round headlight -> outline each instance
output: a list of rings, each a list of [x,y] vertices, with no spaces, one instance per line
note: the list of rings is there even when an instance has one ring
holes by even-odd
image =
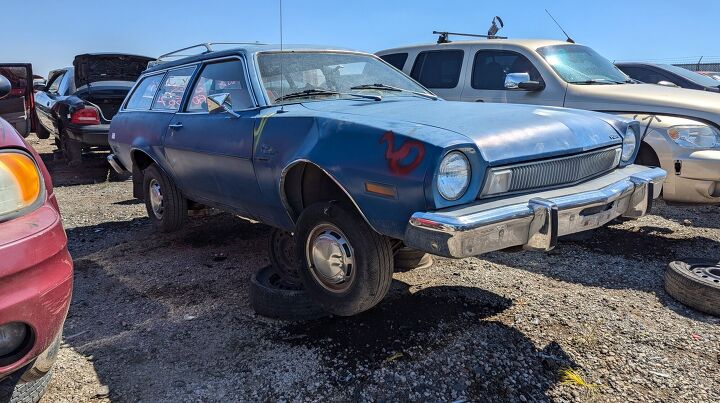
[[[463,196],[468,187],[470,181],[471,171],[470,164],[466,156],[462,153],[458,151],[454,151],[447,154],[441,161],[437,181],[437,188],[441,196],[447,200],[456,200]]]
[[[621,158],[622,162],[629,162],[632,158],[635,152],[637,145],[637,140],[635,131],[629,126],[623,138],[622,149],[622,153]]]

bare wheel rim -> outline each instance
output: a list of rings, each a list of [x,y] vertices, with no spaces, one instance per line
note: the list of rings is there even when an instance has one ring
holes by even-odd
[[[336,293],[341,293],[350,288],[355,278],[355,258],[354,251],[347,237],[334,224],[321,223],[312,230],[307,238],[305,249],[305,255],[308,267],[313,277],[317,283],[327,290]]]
[[[160,184],[157,180],[153,178],[149,184],[149,194],[151,207],[154,214],[157,219],[162,220],[164,210],[162,189]]]
[[[701,281],[714,284],[720,284],[720,264],[715,266],[695,265],[689,267],[690,272],[696,276]]]

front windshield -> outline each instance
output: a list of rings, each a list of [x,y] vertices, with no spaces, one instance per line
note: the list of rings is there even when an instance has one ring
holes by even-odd
[[[378,59],[369,55],[352,53],[332,52],[313,52],[309,51],[295,52],[294,51],[260,53],[257,58],[260,76],[269,100],[274,104],[297,102],[301,100],[349,99],[354,94],[389,96],[414,96],[411,92],[428,93],[426,89],[417,84],[400,72]],[[393,87],[393,90],[376,88],[366,89],[353,87],[364,86],[372,86],[376,84]],[[287,97],[293,93],[297,96]]]
[[[697,84],[708,87],[718,87],[720,84],[714,79],[684,68],[672,65],[660,65],[660,67],[666,70],[676,74],[689,80]]]
[[[579,45],[554,45],[552,46],[542,47],[537,50],[551,66],[566,82],[576,84],[619,84],[632,82],[630,78],[613,65],[610,61],[604,58],[592,49],[588,47]]]

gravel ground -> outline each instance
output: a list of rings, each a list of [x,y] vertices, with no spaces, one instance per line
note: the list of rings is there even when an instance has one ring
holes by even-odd
[[[193,217],[185,230],[167,236],[152,232],[143,205],[132,199],[130,182],[107,182],[108,170],[100,154],[75,171],[52,159],[50,142],[34,140],[53,174],[75,264],[75,289],[56,372],[43,402],[126,401],[349,401],[643,401],[720,402],[720,320],[689,309],[671,299],[663,290],[662,275],[668,261],[688,256],[720,256],[720,208],[677,208],[658,203],[653,215],[599,229],[590,240],[563,243],[552,253],[496,253],[460,260],[439,259],[428,269],[396,273],[390,295],[377,308],[352,318],[330,318],[297,324],[260,318],[248,307],[248,279],[252,272],[268,263],[265,248],[270,228],[222,213]],[[562,382],[561,369],[572,368],[586,384]]]

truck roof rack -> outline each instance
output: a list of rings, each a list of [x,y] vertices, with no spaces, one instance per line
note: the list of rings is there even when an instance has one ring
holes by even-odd
[[[456,36],[473,37],[489,39],[508,39],[507,37],[494,35],[483,35],[477,34],[461,33],[442,31],[433,31],[433,34],[439,35],[437,42],[439,44],[450,43],[449,36],[452,35]]]
[[[263,45],[263,43],[257,42],[215,42],[201,43],[196,45],[190,46],[160,55],[156,60],[148,63],[148,68],[173,60],[186,57],[199,55],[209,53],[216,50],[212,47],[215,45]],[[198,52],[186,54],[184,52],[196,48],[204,48],[204,50]]]

